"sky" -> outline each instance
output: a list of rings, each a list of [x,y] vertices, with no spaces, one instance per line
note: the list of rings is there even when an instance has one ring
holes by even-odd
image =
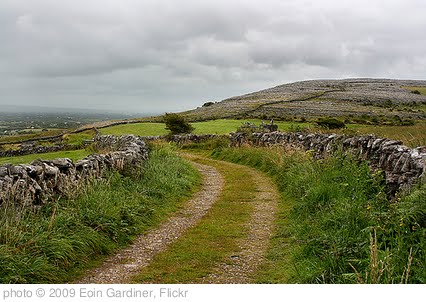
[[[0,0],[0,105],[35,106],[86,108],[136,113],[156,113],[180,111],[197,107],[208,101],[218,101],[225,98],[300,80],[332,78],[367,77],[410,79],[426,79],[426,1],[420,0],[221,0]]]

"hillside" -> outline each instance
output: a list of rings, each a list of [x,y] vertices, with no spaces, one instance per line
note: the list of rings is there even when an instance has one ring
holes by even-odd
[[[426,119],[426,95],[424,95],[426,87],[426,81],[414,80],[367,79],[346,79],[342,80],[314,80],[291,83],[227,99],[182,113],[191,120],[205,120],[221,118],[237,118],[241,117],[290,119],[295,118],[315,118],[321,116],[342,116],[346,117],[371,116],[393,117],[397,115],[402,118],[421,119]],[[416,89],[421,94],[413,93]]]

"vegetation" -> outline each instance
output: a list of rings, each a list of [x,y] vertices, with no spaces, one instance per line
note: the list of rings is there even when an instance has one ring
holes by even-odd
[[[426,87],[414,86],[407,86],[409,87],[404,87],[404,88],[409,90],[413,93],[417,94],[426,95]]]
[[[177,114],[171,113],[166,113],[164,116],[164,122],[166,126],[166,130],[169,130],[171,135],[184,134],[191,133],[194,129],[194,128],[189,122],[185,120],[185,118]]]
[[[73,145],[81,147],[84,145],[84,141],[87,140],[91,140],[96,134],[96,133],[92,128],[91,130],[87,130],[82,132],[76,133],[71,133],[63,135],[62,138],[63,143],[66,144]]]
[[[252,178],[248,175],[247,168],[205,159],[199,158],[195,161],[216,167],[224,175],[225,186],[219,199],[201,220],[196,227],[189,230],[164,252],[155,257],[149,266],[143,269],[139,275],[135,277],[134,282],[165,283],[193,283],[202,282],[201,278],[212,273],[216,263],[222,261],[239,251],[238,240],[245,237],[244,225],[249,218],[253,208],[250,202],[256,193],[256,188]]]
[[[130,124],[125,124],[99,129],[100,133],[104,135],[119,135],[132,134],[140,136],[152,136],[163,135],[167,134],[164,123],[134,123]]]
[[[0,157],[0,165],[7,164],[28,164],[37,159],[50,160],[58,158],[68,158],[74,161],[82,159],[92,153],[94,153],[90,151],[85,149],[79,149],[81,150],[62,151],[46,153],[38,154],[31,154],[22,156],[6,157]]]
[[[338,129],[345,128],[345,123],[337,119],[333,118],[320,118],[316,123],[318,126],[327,129]]]
[[[213,157],[251,166],[269,173],[275,180],[284,197],[280,207],[282,220],[278,221],[278,229],[271,245],[265,266],[260,274],[258,282],[273,283],[295,282],[301,283],[424,283],[426,279],[426,205],[424,201],[426,197],[426,186],[418,187],[410,194],[389,200],[384,192],[382,175],[372,174],[366,164],[361,164],[345,156],[338,156],[321,161],[314,161],[305,153],[288,152],[283,149],[243,148],[222,148],[213,152]],[[288,220],[286,220],[289,204],[294,205]],[[291,248],[291,262],[286,258]]]
[[[12,205],[2,206],[0,222],[0,283],[59,283],[71,280],[83,269],[93,264],[93,260],[109,254],[119,247],[128,244],[135,235],[156,225],[183,202],[200,182],[200,176],[190,165],[172,153],[170,149],[157,147],[151,152],[150,159],[143,168],[137,167],[133,177],[127,177],[112,172],[107,178],[81,190],[76,196],[56,200],[42,207],[40,211],[19,208]]]

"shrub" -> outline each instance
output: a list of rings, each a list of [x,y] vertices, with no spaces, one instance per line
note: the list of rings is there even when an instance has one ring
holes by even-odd
[[[341,121],[334,118],[320,118],[317,122],[316,121],[317,125],[323,128],[330,129],[336,129],[345,128],[345,123]]]
[[[177,114],[171,113],[166,113],[164,117],[164,123],[166,124],[166,128],[165,129],[170,131],[172,135],[190,133],[194,130],[194,127],[181,116]]]
[[[208,107],[213,105],[215,103],[213,102],[207,102],[203,104],[202,107]]]
[[[420,95],[422,93],[418,90],[415,90],[411,91],[411,93]]]

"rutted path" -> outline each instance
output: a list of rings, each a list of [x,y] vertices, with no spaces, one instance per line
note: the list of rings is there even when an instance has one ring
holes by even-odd
[[[254,283],[257,271],[264,260],[269,244],[269,240],[274,230],[279,194],[271,179],[262,173],[252,168],[227,162],[209,160],[189,154],[183,154],[185,158],[189,159],[203,175],[204,181],[202,188],[184,208],[176,213],[160,226],[137,238],[132,245],[109,258],[99,267],[88,272],[84,278],[80,279],[77,283],[131,283],[135,281],[134,277],[147,269],[156,257],[163,252],[173,251],[173,243],[185,238],[185,231],[202,223],[202,218],[220,197],[224,186],[225,171],[222,167],[233,170],[238,169],[242,175],[246,175],[253,185],[252,190],[254,191],[253,200],[248,200],[252,206],[249,216],[245,223],[241,226],[244,236],[235,240],[237,248],[232,254],[227,254],[212,266],[209,275],[192,280],[188,283],[212,283],[216,284],[233,283]],[[209,165],[213,164],[219,169]],[[175,283],[181,283],[177,279]]]
[[[204,216],[217,199],[223,187],[223,178],[215,168],[197,163],[193,163],[203,176],[203,185],[200,191],[187,203],[183,209],[179,211],[158,227],[138,237],[131,246],[120,251],[106,260],[101,266],[89,271],[84,277],[75,283],[130,283],[130,279],[134,275],[141,269],[149,264],[155,255],[165,250],[169,245],[175,241],[188,229],[196,224],[200,218]]]

